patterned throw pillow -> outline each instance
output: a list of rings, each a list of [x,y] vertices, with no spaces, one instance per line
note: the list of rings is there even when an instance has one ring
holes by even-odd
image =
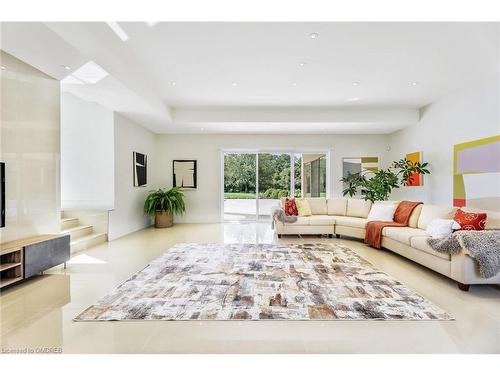
[[[285,201],[285,205],[284,210],[287,216],[298,216],[298,211],[295,200],[294,198],[286,198]]]
[[[454,220],[461,226],[461,230],[484,230],[486,221],[487,215],[486,213],[475,213],[463,211],[459,208],[454,215]]]

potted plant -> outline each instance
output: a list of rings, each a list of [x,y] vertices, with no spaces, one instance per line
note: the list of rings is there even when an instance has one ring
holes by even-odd
[[[155,228],[162,228],[171,227],[173,224],[173,214],[183,214],[185,210],[184,194],[178,187],[174,187],[169,190],[164,189],[160,189],[150,192],[146,199],[144,206],[144,212],[155,217]]]
[[[348,172],[347,176],[339,180],[348,186],[343,191],[344,196],[348,195],[352,197],[361,189],[361,194],[365,200],[373,201],[379,201],[388,200],[393,188],[398,188],[401,186],[405,186],[412,181],[412,173],[427,174],[431,174],[427,168],[428,163],[413,162],[406,159],[403,159],[393,162],[391,166],[385,170],[381,169],[374,173],[374,177],[368,178],[364,172],[352,173]]]

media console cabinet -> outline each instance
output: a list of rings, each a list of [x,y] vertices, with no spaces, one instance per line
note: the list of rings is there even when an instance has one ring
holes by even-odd
[[[0,244],[0,289],[33,276],[57,265],[64,263],[70,259],[70,235],[41,235]]]

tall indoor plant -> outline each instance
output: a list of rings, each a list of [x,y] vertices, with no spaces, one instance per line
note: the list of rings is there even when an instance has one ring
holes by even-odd
[[[343,191],[344,196],[348,195],[352,197],[360,190],[362,195],[365,200],[373,201],[379,201],[388,200],[392,189],[408,185],[412,180],[411,176],[415,173],[423,174],[431,174],[427,168],[428,163],[413,162],[406,159],[401,159],[397,161],[394,161],[390,167],[386,169],[381,169],[374,173],[374,177],[367,178],[366,174],[371,172],[362,172],[352,173],[348,172],[346,177],[340,180],[347,186]]]
[[[144,212],[155,217],[155,228],[162,228],[171,227],[173,224],[173,214],[183,214],[185,210],[184,194],[178,187],[174,187],[169,190],[164,189],[160,189],[150,192],[146,199],[144,206]]]

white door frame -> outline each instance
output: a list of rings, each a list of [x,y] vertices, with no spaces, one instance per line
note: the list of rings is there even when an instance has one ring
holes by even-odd
[[[331,157],[332,149],[326,147],[322,148],[316,148],[294,147],[295,148],[276,147],[272,148],[261,148],[257,149],[245,148],[223,148],[219,149],[220,165],[220,200],[219,205],[220,217],[220,221],[224,223],[224,155],[228,153],[255,154],[256,156],[256,208],[255,221],[259,221],[259,190],[258,155],[261,153],[284,153],[290,155],[291,172],[290,185],[291,196],[294,196],[295,190],[295,169],[294,155],[298,153],[311,153],[326,154],[326,198],[329,198],[333,195],[331,179],[332,174],[331,169]],[[250,222],[255,220],[246,220]]]

